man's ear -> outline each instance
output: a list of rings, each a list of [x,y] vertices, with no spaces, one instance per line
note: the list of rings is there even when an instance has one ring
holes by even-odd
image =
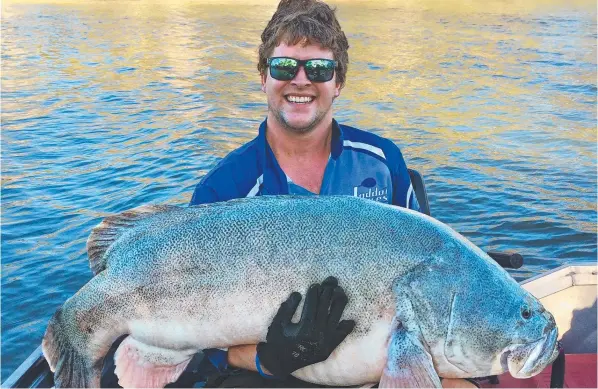
[[[265,86],[267,74],[265,72],[260,75],[261,81],[261,89],[265,94]]]

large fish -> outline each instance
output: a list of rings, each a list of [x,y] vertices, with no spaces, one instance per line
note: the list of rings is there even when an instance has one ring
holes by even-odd
[[[88,254],[95,276],[51,317],[43,342],[43,352],[53,371],[56,387],[99,387],[103,358],[115,339],[129,333],[115,354],[116,372],[124,387],[159,387],[176,380],[194,353],[201,349],[264,342],[267,329],[281,302],[293,291],[305,293],[309,285],[332,275],[337,277],[350,299],[343,317],[356,320],[356,328],[326,361],[296,371],[293,375],[309,382],[331,385],[352,385],[375,382],[387,387],[440,387],[439,376],[448,378],[484,376],[506,372],[521,378],[534,376],[557,357],[557,327],[551,314],[480,249],[439,221],[413,211],[353,197],[292,197],[286,196],[245,199],[194,207],[144,206],[106,219],[94,229],[88,240]]]

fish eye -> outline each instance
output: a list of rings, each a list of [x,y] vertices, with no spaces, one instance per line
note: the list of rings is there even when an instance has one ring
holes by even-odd
[[[522,318],[527,320],[527,319],[531,318],[532,314],[532,312],[530,308],[526,305],[523,305],[521,309],[521,316],[524,317]]]

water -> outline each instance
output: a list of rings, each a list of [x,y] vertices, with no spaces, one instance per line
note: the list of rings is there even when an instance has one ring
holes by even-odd
[[[259,35],[276,6],[276,2],[232,3],[101,1],[2,2],[2,376],[3,380],[38,346],[51,313],[91,278],[84,247],[90,230],[106,215],[149,203],[187,204],[196,183],[220,158],[254,137],[267,109],[255,65]],[[401,147],[408,164],[425,174],[433,216],[449,224],[486,250],[519,250],[527,264],[511,274],[521,280],[564,263],[596,261],[596,10],[594,2],[546,1],[492,1],[477,5],[461,0],[428,2],[340,2],[338,14],[351,46],[347,86],[334,106],[338,121],[392,138]]]

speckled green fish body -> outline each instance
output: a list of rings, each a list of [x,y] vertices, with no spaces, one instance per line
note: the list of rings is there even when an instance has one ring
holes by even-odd
[[[441,222],[416,212],[353,197],[283,197],[250,198],[195,207],[145,206],[105,219],[92,233],[87,244],[90,263],[96,276],[60,308],[50,321],[43,342],[43,351],[55,374],[56,386],[74,387],[98,386],[103,358],[114,340],[124,334],[129,334],[116,353],[117,374],[123,386],[159,387],[176,380],[194,353],[204,348],[251,344],[265,340],[267,328],[282,301],[294,290],[305,294],[309,285],[335,275],[350,298],[343,317],[356,320],[356,328],[326,361],[298,370],[294,375],[307,381],[330,385],[352,385],[381,381],[382,386],[440,386],[439,377],[477,377],[509,371],[515,376],[526,377],[536,374],[556,357],[556,325],[549,312],[482,251]]]

